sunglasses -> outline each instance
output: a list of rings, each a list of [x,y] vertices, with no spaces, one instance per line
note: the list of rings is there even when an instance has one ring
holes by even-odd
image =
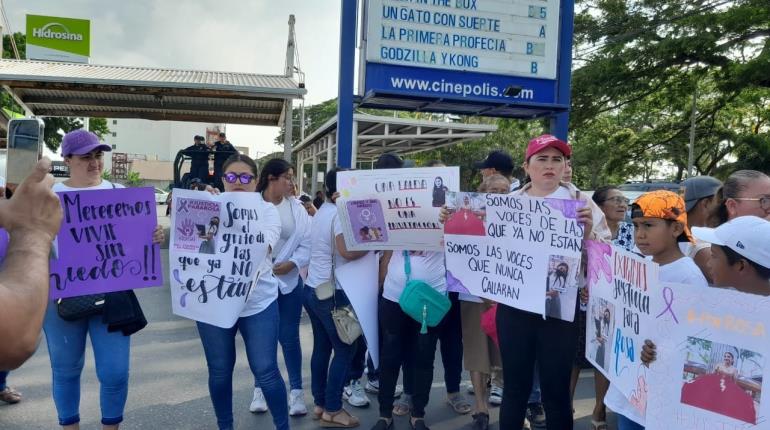
[[[614,197],[608,198],[603,202],[609,202],[614,203],[618,205],[627,205],[631,202],[628,198],[621,196],[618,196]]]
[[[255,176],[247,173],[237,174],[232,172],[228,172],[223,175],[223,179],[228,183],[233,184],[237,182],[235,181],[240,181],[241,184],[248,184],[255,179]]]

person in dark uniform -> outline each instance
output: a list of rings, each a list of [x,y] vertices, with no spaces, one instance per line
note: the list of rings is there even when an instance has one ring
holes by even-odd
[[[209,171],[208,164],[210,151],[208,147],[206,146],[204,137],[197,134],[194,138],[194,145],[190,146],[185,149],[185,154],[191,158],[190,174],[189,179],[198,179],[204,183],[208,182]]]
[[[224,162],[232,155],[237,154],[237,150],[235,148],[226,138],[226,134],[222,131],[219,135],[219,140],[214,145],[214,185],[222,191],[224,190],[222,180],[223,170],[222,170]]]

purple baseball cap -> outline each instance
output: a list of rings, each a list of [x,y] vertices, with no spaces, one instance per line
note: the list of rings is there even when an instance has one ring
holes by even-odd
[[[100,142],[98,137],[95,134],[84,129],[78,129],[65,134],[62,140],[62,156],[67,157],[73,155],[84,155],[96,150],[107,152],[111,151],[111,146]]]

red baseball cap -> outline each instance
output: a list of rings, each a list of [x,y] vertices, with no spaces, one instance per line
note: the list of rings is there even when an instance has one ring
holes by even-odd
[[[528,160],[537,153],[540,152],[549,147],[553,147],[563,153],[567,157],[571,157],[571,147],[567,143],[552,135],[548,134],[544,134],[529,141],[526,152],[526,160]]]

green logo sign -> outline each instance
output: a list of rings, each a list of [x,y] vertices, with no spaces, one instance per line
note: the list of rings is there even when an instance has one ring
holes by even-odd
[[[28,58],[33,59],[29,54],[29,48],[33,47],[32,51],[35,55],[40,54],[44,58],[36,57],[40,59],[66,59],[68,54],[73,54],[73,58],[90,56],[90,20],[34,15],[27,15],[26,32],[28,51]],[[49,54],[46,58],[45,52]],[[34,49],[38,47],[43,49]]]

